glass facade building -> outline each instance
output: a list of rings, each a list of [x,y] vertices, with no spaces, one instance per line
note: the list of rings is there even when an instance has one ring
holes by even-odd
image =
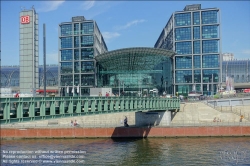
[[[134,90],[138,90],[139,85],[136,84],[138,83],[140,84],[140,88],[144,89],[145,87],[150,88],[156,88],[160,91],[165,90],[165,85],[167,93],[171,93],[171,88],[166,80],[170,80],[167,78],[172,78],[171,72],[172,68],[171,63],[171,58],[167,58],[163,61],[159,61],[159,64],[152,68],[156,71],[150,71],[147,73],[142,73],[144,71],[138,71],[141,73],[140,76],[133,77],[129,77],[129,75],[123,74],[122,76],[122,72],[116,76],[117,80],[120,76],[120,82],[124,81],[124,85],[129,84],[130,87],[134,87],[132,86],[135,85]],[[228,61],[222,61],[222,79],[223,85],[225,88],[226,76],[234,78],[234,85],[236,89],[250,88],[250,60],[232,60]],[[0,75],[1,77],[1,82],[0,86],[4,88],[9,87],[14,89],[19,90],[20,80],[20,66],[2,66]],[[114,88],[118,89],[115,79],[114,73],[113,71],[113,75],[111,71],[105,73],[105,71],[101,66],[97,65],[100,70],[97,74],[98,78],[98,86],[105,86]],[[58,79],[58,65],[46,65],[46,85],[54,89],[58,89],[59,84]],[[196,82],[208,82],[208,79],[201,80],[201,70],[194,70],[194,78]],[[40,89],[43,89],[43,66],[39,66],[39,85]],[[92,85],[93,76],[86,74],[83,80],[88,85]],[[104,79],[106,77],[103,75],[111,75],[109,82]],[[191,71],[186,70],[184,74],[189,75]],[[181,71],[177,71],[177,76],[182,75]],[[185,78],[181,77],[180,82],[185,82]],[[121,83],[120,88],[123,88],[123,83]],[[166,62],[169,65],[165,65]]]
[[[132,48],[128,48],[115,50],[102,54],[96,58],[98,65],[98,87],[105,87],[112,88],[113,94],[118,94],[123,91],[125,95],[134,96],[150,94],[150,90],[156,89],[157,93],[161,94],[165,91],[169,91],[167,84],[166,79],[171,78],[171,69],[172,59],[174,52],[169,50],[152,48],[144,47],[134,47]]]
[[[248,88],[250,88],[250,60],[230,60],[228,61],[223,61],[222,64],[222,81],[225,82],[226,82],[226,78],[227,76],[233,78],[235,84],[240,83],[248,83]]]
[[[35,92],[39,85],[38,67],[39,63],[38,46],[38,15],[33,7],[31,10],[24,10],[20,12],[19,34],[19,45],[20,67],[20,93],[31,94],[35,95]]]
[[[96,74],[97,70],[95,57],[103,53],[107,52],[107,47],[103,38],[95,21],[91,20],[87,20],[82,16],[78,16],[76,17],[72,17],[72,22],[64,22],[59,25],[59,87],[62,95],[69,95],[71,96],[75,94],[80,95],[89,95],[89,87],[97,87],[97,78]],[[68,90],[67,89],[68,93],[66,93],[66,86]],[[79,86],[79,90],[75,87]]]
[[[157,48],[162,48],[175,51],[176,53],[173,60],[173,71],[172,84],[174,91],[180,94],[187,95],[191,91],[199,91],[205,94],[215,93],[217,88],[221,82],[221,65],[220,32],[220,12],[218,8],[201,9],[201,4],[195,5],[187,5],[183,11],[178,11],[173,13],[158,39],[154,47]]]

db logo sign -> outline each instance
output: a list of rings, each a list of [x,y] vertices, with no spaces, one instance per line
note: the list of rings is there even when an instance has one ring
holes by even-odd
[[[26,15],[28,16],[21,16],[21,24],[26,24],[30,23],[30,16]]]

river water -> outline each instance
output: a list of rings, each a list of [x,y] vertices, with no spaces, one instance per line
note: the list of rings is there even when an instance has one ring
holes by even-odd
[[[105,138],[87,139],[31,139],[9,140],[1,140],[1,165],[27,165],[23,163],[33,163],[28,165],[44,165],[48,166],[53,165],[112,165],[116,166],[119,165],[123,166],[127,165],[131,166],[150,165],[200,165],[204,166],[217,165],[250,165],[250,137],[205,137],[201,138],[150,138],[116,139]]]

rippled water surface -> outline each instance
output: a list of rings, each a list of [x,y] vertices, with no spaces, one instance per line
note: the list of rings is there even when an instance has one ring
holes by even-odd
[[[250,165],[250,137],[206,137],[204,138],[167,138],[121,139],[52,139],[33,139],[11,140],[1,140],[1,158],[6,152],[15,151],[54,151],[56,150],[65,152],[66,151],[87,151],[84,155],[84,164],[64,164],[68,165],[135,165],[194,165]],[[4,164],[2,159],[2,165],[26,165],[18,163],[14,164],[6,163]],[[39,164],[38,163],[29,165],[64,165],[62,164]],[[50,153],[46,155],[57,155]],[[72,158],[67,158],[64,160],[69,160]],[[64,154],[56,154],[60,156]],[[37,156],[42,154],[36,154]]]

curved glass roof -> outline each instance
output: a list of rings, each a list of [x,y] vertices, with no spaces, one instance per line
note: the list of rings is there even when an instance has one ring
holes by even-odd
[[[1,79],[1,87],[12,87],[19,86],[20,68],[19,66],[1,66],[1,71],[0,75]],[[58,65],[47,65],[46,68],[46,78],[47,86],[57,86],[58,84]],[[42,86],[43,84],[43,66],[39,66],[39,86]]]
[[[99,55],[94,58],[99,62],[101,66],[110,71],[125,71],[129,72],[130,71],[151,70],[158,64],[162,62],[166,57],[170,58],[174,56],[175,52],[169,50],[156,48],[142,47],[137,47],[133,48],[125,48],[107,52]]]

